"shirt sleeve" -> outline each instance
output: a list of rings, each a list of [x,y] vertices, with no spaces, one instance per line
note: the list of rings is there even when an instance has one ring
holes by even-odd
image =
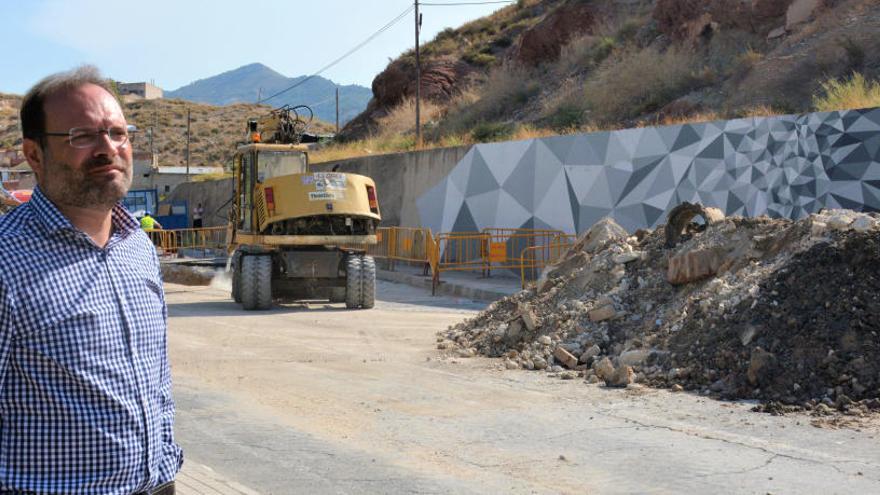
[[[0,278],[0,384],[5,383],[14,328],[13,316],[14,314],[14,307],[12,295],[4,282]],[[4,392],[0,389],[0,396]]]

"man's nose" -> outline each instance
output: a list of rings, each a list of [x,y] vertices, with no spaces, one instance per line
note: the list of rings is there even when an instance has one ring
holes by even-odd
[[[97,140],[92,152],[95,156],[106,155],[113,157],[117,155],[119,151],[119,146],[112,141],[108,132],[100,132],[97,136]]]

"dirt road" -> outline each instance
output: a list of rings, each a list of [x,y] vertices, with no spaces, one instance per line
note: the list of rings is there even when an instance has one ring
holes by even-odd
[[[188,458],[263,493],[880,493],[880,427],[862,423],[861,431],[813,427],[809,416],[773,416],[749,412],[750,404],[724,403],[696,396],[638,387],[621,391],[519,370],[502,370],[494,359],[439,359],[434,333],[475,312],[480,306],[446,298],[433,298],[418,289],[380,282],[378,307],[369,311],[345,311],[338,305],[291,305],[268,312],[242,312],[222,290],[166,285],[170,319],[170,349],[178,408],[176,432]]]

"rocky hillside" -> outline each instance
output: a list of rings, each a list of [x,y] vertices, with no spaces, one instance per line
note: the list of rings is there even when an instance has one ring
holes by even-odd
[[[201,166],[229,166],[236,142],[243,140],[246,119],[267,113],[271,107],[248,104],[237,104],[225,106],[214,106],[177,100],[141,100],[125,103],[124,110],[128,121],[138,127],[140,131],[135,137],[135,150],[150,151],[150,141],[147,129],[153,128],[153,148],[159,155],[159,165],[184,165],[186,146],[186,121],[187,109],[191,110],[191,164]],[[0,148],[20,148],[21,136],[18,115],[21,100],[20,96],[0,94]],[[318,132],[331,132],[331,125],[315,120],[311,130]]]
[[[628,127],[648,123],[809,111],[822,82],[859,72],[874,81],[880,74],[880,2],[871,0],[522,0],[489,16],[443,32],[423,46],[422,93],[426,101],[425,133],[429,140],[464,133],[483,141],[502,136],[523,125],[560,130]],[[381,133],[399,120],[397,108],[410,106],[415,87],[414,53],[409,51],[391,63],[373,82],[373,98],[366,111],[346,126],[342,134],[351,140]]]

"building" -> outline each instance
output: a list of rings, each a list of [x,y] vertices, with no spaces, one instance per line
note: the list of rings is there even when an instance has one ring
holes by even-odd
[[[147,100],[163,98],[163,90],[155,85],[146,82],[128,83],[121,83],[117,83],[118,94],[123,97],[133,95]]]
[[[153,188],[154,186],[160,196],[166,196],[174,190],[178,185],[187,181],[187,167],[183,166],[161,166],[157,168],[152,180]],[[190,180],[202,175],[214,175],[219,176],[223,174],[225,170],[221,167],[189,166],[189,172]]]
[[[132,189],[154,189],[153,179],[158,169],[158,155],[147,151],[135,151],[133,154],[133,164]]]

